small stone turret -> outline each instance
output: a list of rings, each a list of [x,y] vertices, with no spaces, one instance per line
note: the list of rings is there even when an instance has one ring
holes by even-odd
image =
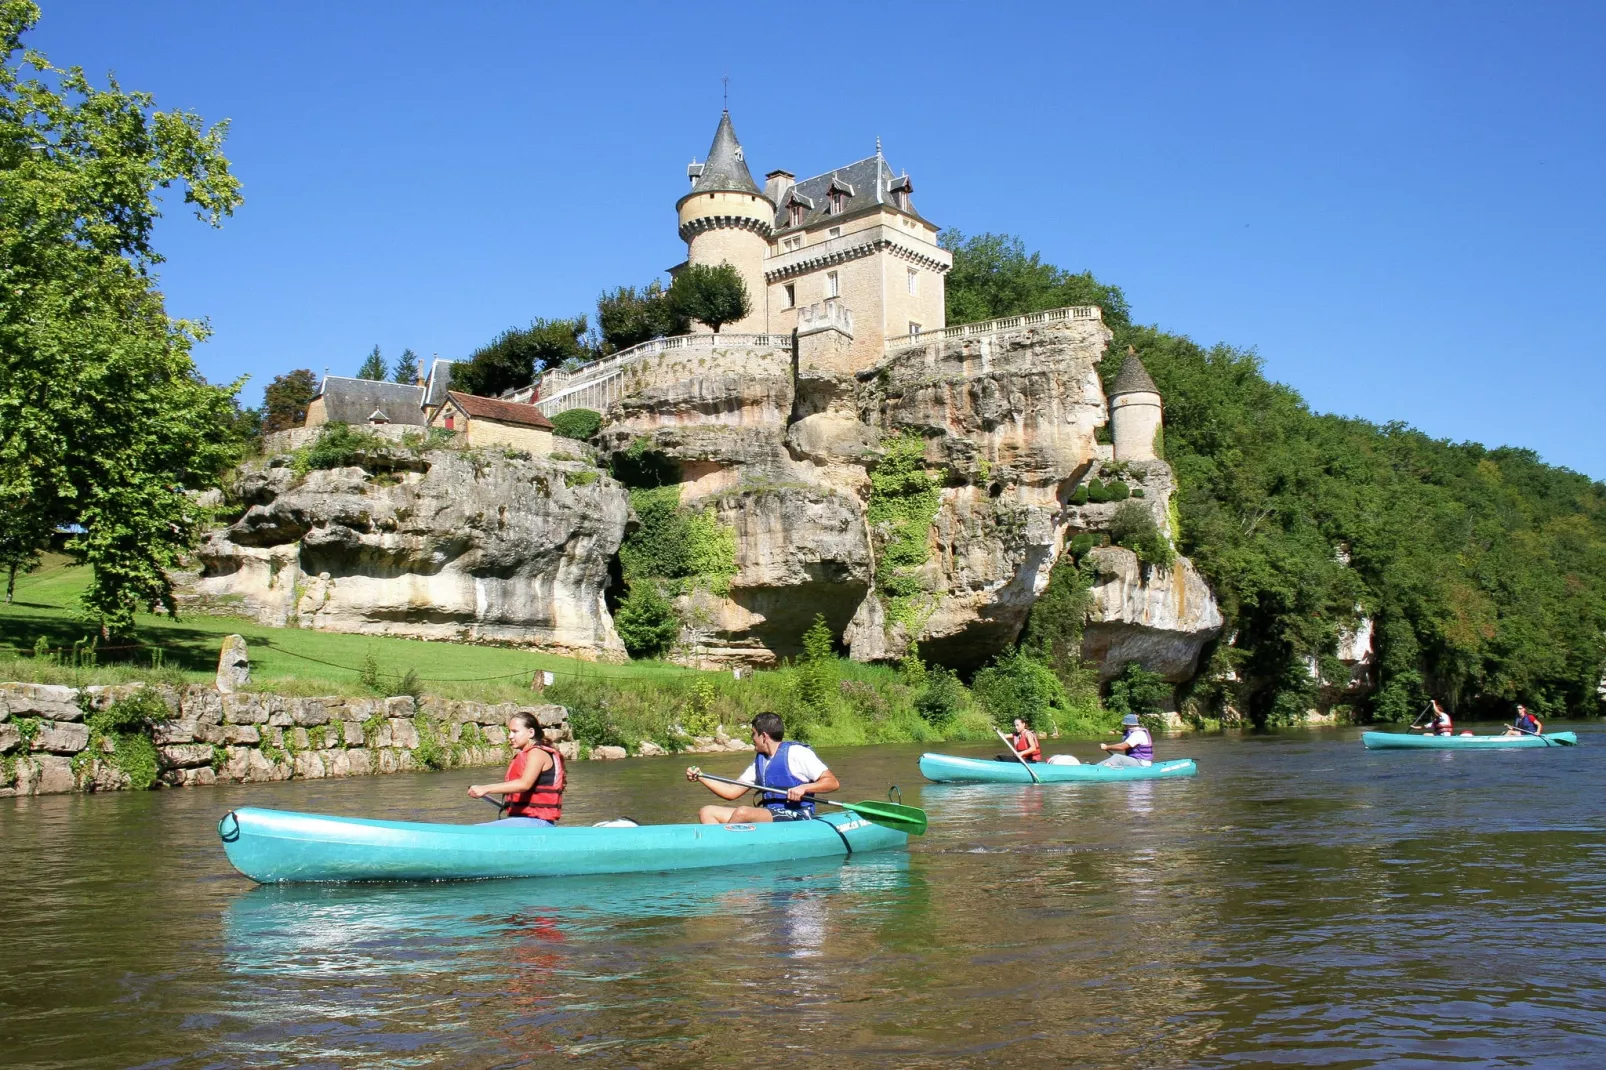
[[[1110,389],[1108,397],[1113,445],[1113,459],[1117,461],[1143,461],[1156,459],[1155,441],[1163,421],[1162,403],[1157,387],[1138,357],[1134,348],[1129,345],[1127,358]]]
[[[723,329],[741,332],[763,332],[767,323],[764,266],[777,208],[752,179],[728,112],[723,113],[706,161],[688,168],[692,189],[676,203],[680,237],[688,243],[688,264],[731,264],[741,273],[751,300],[751,314],[743,320],[726,325]]]

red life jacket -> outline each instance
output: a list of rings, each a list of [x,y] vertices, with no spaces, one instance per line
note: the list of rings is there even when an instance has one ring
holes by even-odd
[[[1016,751],[1026,757],[1028,761],[1035,762],[1040,760],[1040,744],[1034,745],[1034,741],[1028,733],[1022,733],[1014,737],[1014,747]],[[1026,755],[1027,751],[1037,749],[1039,754]]]
[[[561,817],[562,795],[566,785],[566,770],[562,755],[553,747],[536,742],[531,749],[543,751],[551,757],[552,764],[539,775],[532,791],[507,793],[504,797],[503,816],[540,818],[556,823]],[[527,749],[515,755],[507,770],[506,780],[519,780],[530,753]]]
[[[1453,721],[1447,712],[1440,711],[1434,715],[1432,721],[1433,733],[1437,735],[1453,735]]]

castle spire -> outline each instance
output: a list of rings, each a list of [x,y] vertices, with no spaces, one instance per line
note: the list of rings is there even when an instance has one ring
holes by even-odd
[[[1118,395],[1139,392],[1158,394],[1158,388],[1140,360],[1134,347],[1129,345],[1127,357],[1118,372],[1107,395],[1112,398]]]
[[[764,195],[751,176],[745,161],[743,151],[730,120],[729,111],[724,111],[705,161],[694,177],[691,193],[736,192]]]

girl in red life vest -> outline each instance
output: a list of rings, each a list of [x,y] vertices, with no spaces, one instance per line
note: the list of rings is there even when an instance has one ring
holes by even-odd
[[[1432,711],[1427,724],[1419,727],[1423,730],[1427,731],[1434,735],[1449,736],[1454,734],[1453,722],[1450,716],[1439,704],[1436,700],[1430,700]],[[1418,726],[1413,725],[1411,730],[1417,730]]]
[[[1042,753],[1039,739],[1022,718],[1016,718],[1013,723],[1014,732],[1009,738],[1014,749],[1025,762],[1042,762]],[[997,755],[997,761],[1015,761],[1016,759],[1009,755]]]
[[[516,751],[502,783],[469,786],[468,795],[477,798],[490,794],[503,794],[503,815],[498,821],[488,823],[552,826],[560,819],[563,791],[566,785],[565,760],[556,749],[536,740],[538,729],[534,716],[520,712],[512,715],[507,722],[508,743]]]

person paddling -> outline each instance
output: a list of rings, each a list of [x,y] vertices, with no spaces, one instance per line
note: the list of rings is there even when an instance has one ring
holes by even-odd
[[[484,824],[511,824],[553,827],[561,818],[562,796],[566,786],[565,761],[559,751],[543,742],[537,742],[539,729],[533,715],[519,712],[511,716],[506,725],[509,743],[516,750],[502,783],[469,786],[468,795],[477,798],[492,794],[503,794],[503,814],[498,820]]]
[[[1518,704],[1516,708],[1517,712],[1513,724],[1507,727],[1503,734],[1508,735],[1542,735],[1544,728],[1543,723],[1522,704]]]
[[[1008,738],[1011,745],[1018,754],[1020,759],[1029,762],[1039,762],[1043,760],[1040,740],[1022,718],[1015,718],[1013,723],[1014,731]],[[1010,762],[1018,760],[1014,755],[996,755],[998,761]]]
[[[1454,734],[1453,722],[1450,716],[1440,705],[1436,700],[1430,700],[1431,714],[1426,725],[1419,726],[1413,725],[1410,730],[1425,730],[1434,735],[1449,736]]]
[[[815,803],[804,796],[811,794],[826,794],[840,789],[839,780],[807,745],[784,740],[784,723],[778,715],[766,712],[756,716],[751,723],[755,760],[738,779],[740,785],[701,780],[701,770],[694,766],[686,770],[687,780],[702,783],[712,792],[726,800],[736,801],[752,788],[743,785],[775,789],[761,792],[754,805],[721,806],[712,804],[703,806],[698,815],[702,824],[721,824],[808,820],[815,817]]]
[[[1148,730],[1142,726],[1140,719],[1136,714],[1126,714],[1122,720],[1123,741],[1112,744],[1099,744],[1102,751],[1115,752],[1098,764],[1102,766],[1115,768],[1130,767],[1147,767],[1152,765],[1154,754],[1152,737]]]

